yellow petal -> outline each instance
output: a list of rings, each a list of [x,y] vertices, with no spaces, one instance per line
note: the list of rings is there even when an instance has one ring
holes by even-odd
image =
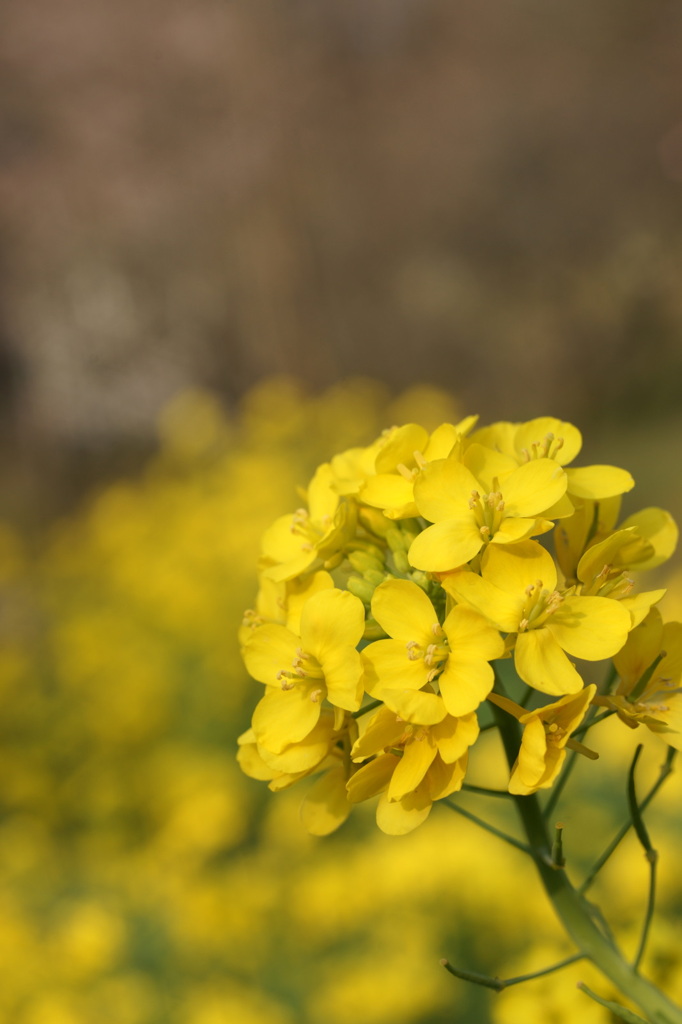
[[[410,793],[399,801],[390,802],[385,792],[380,798],[376,814],[377,825],[385,833],[391,835],[403,835],[412,831],[425,821],[431,810],[432,802],[429,795],[425,792]]]
[[[463,661],[471,661],[478,660],[489,661],[502,656],[504,652],[504,644],[497,629],[475,610],[457,605],[448,615],[443,626],[451,650],[450,657]]]
[[[532,540],[526,540],[508,547],[488,547],[481,561],[482,576],[509,594],[517,596],[523,607],[526,589],[541,579],[543,588],[551,591],[555,589],[557,581],[556,566],[550,553],[537,542]]]
[[[298,637],[282,625],[271,623],[254,629],[242,652],[247,671],[255,679],[270,686],[281,688],[281,683],[277,676],[280,671],[290,669],[301,642]]]
[[[404,721],[425,726],[430,726],[442,721],[447,713],[443,700],[438,695],[420,690],[392,689],[382,689],[382,697],[387,707]]]
[[[416,537],[408,552],[408,559],[415,568],[431,572],[446,572],[457,568],[465,564],[478,553],[483,544],[483,539],[478,529],[473,512],[460,518],[441,521],[429,527]]]
[[[261,544],[261,549],[265,558],[277,563],[287,562],[301,554],[301,547],[302,541],[300,536],[292,530],[293,514],[287,514],[277,518],[273,524],[263,533]]]
[[[398,800],[415,790],[422,781],[437,752],[435,744],[426,731],[418,738],[414,738],[405,745],[403,755],[393,773],[388,789],[388,800]]]
[[[431,433],[429,440],[423,453],[428,462],[448,457],[455,445],[475,421],[476,417],[470,417],[466,420],[462,421],[456,426],[449,423],[443,423]]]
[[[578,578],[585,583],[591,583],[604,567],[619,566],[629,567],[632,563],[627,557],[627,550],[636,555],[642,552],[645,546],[633,528],[617,530],[605,538],[587,549],[580,559],[577,570]],[[653,549],[650,545],[646,545],[647,550],[643,553],[648,555],[653,553]]]
[[[438,617],[430,600],[422,588],[409,580],[396,580],[385,581],[376,588],[371,602],[372,614],[388,635],[404,644],[413,640],[425,645],[434,641],[433,626],[438,624]]]
[[[348,799],[353,803],[361,802],[374,796],[386,789],[394,771],[400,759],[392,754],[381,754],[357,770],[349,779],[347,785]]]
[[[567,469],[568,485],[567,489],[570,496],[587,499],[596,500],[622,495],[632,489],[634,481],[630,473],[625,470],[615,467],[603,465],[595,465],[586,467]]]
[[[468,751],[463,756],[453,763],[445,763],[439,756],[434,760],[427,773],[425,781],[432,801],[441,799],[461,789],[466,772],[468,760]]]
[[[675,551],[678,539],[678,529],[674,519],[667,511],[653,506],[642,510],[630,516],[621,524],[622,528],[634,527],[639,535],[649,541],[653,548],[654,554],[649,558],[637,561],[637,569],[641,570],[653,568],[665,562]]]
[[[494,487],[494,482],[496,478],[500,479],[507,476],[517,468],[517,462],[513,457],[474,442],[467,447],[463,460],[464,465],[469,469],[478,482],[478,491],[490,492]]]
[[[291,580],[286,584],[287,600],[287,613],[286,626],[294,633],[300,636],[300,621],[302,609],[309,598],[321,590],[334,589],[333,579],[329,573],[321,570],[301,579]]]
[[[339,827],[347,818],[352,808],[346,789],[346,781],[344,769],[340,767],[323,774],[313,785],[304,798],[300,812],[303,825],[310,834],[320,836],[329,835]]]
[[[397,722],[395,713],[384,707],[379,709],[369,722],[363,733],[355,742],[351,750],[351,757],[353,761],[361,761],[397,743],[404,731],[404,723]]]
[[[528,722],[524,728],[521,747],[519,753],[516,769],[520,781],[526,786],[536,786],[545,772],[545,760],[547,753],[547,743],[545,729],[541,720],[535,718]]]
[[[494,672],[488,661],[458,658],[453,652],[449,657],[445,668],[438,680],[444,704],[449,714],[457,717],[467,715],[475,710],[491,691],[494,683]]]
[[[362,653],[365,665],[365,687],[371,695],[380,698],[384,687],[419,689],[426,684],[429,670],[422,658],[410,660],[405,644],[401,641],[389,639],[376,641],[366,647]]]
[[[632,627],[637,626],[644,620],[651,609],[655,605],[666,595],[666,589],[659,589],[653,591],[640,593],[633,596],[621,599],[620,603],[630,614]]]
[[[491,538],[491,544],[502,545],[512,544],[553,529],[554,524],[541,518],[508,517],[502,520],[500,525]]]
[[[259,752],[265,764],[277,771],[290,774],[309,771],[321,763],[328,754],[332,738],[332,719],[330,715],[326,714],[321,716],[315,726],[302,740],[288,745],[279,753],[270,752],[264,745],[259,745]]]
[[[397,509],[408,508],[403,517],[413,516],[417,515],[417,508],[414,502],[413,493],[413,483],[400,475],[394,474],[381,474],[370,478],[360,493],[360,500],[371,506],[383,509]]]
[[[479,484],[475,476],[462,464],[452,459],[444,459],[432,462],[423,469],[415,482],[414,495],[420,514],[429,521],[436,522],[462,516],[468,508],[472,492],[479,490]]]
[[[469,571],[451,573],[442,580],[442,586],[447,593],[463,604],[469,606],[482,615],[504,632],[515,632],[521,620],[524,602],[522,598],[507,593],[489,581]]]
[[[507,515],[526,517],[538,515],[556,503],[566,492],[567,481],[565,471],[552,459],[541,458],[520,466],[503,481],[502,490]]]
[[[559,645],[546,628],[537,628],[518,634],[514,653],[515,667],[520,677],[529,685],[542,692],[554,695],[559,695],[578,692],[583,686],[582,679]]]
[[[548,434],[553,434],[555,441],[562,438],[563,444],[558,449],[556,443],[551,444],[550,453],[556,449],[556,454],[551,456],[556,462],[563,466],[572,461],[580,451],[582,446],[582,437],[580,432],[573,424],[550,417],[539,417],[519,425],[514,438],[514,444],[516,451],[520,454],[526,451],[533,457],[533,444],[540,445],[546,444],[546,438]]]
[[[446,764],[452,764],[461,758],[478,737],[480,731],[476,715],[472,713],[461,717],[448,716],[441,722],[431,728],[431,734],[437,746],[440,757]]]
[[[333,590],[321,590],[307,601],[301,613],[301,645],[306,651],[315,655],[320,661],[331,651],[341,646],[356,647],[364,632],[365,620],[364,606],[359,598],[347,591]]]
[[[274,753],[280,753],[290,744],[299,742],[310,733],[318,721],[321,709],[319,702],[314,702],[309,698],[313,687],[300,684],[289,690],[270,688],[256,706],[252,720],[252,725],[260,747],[266,747]]]
[[[318,467],[307,489],[307,498],[310,517],[315,523],[321,523],[333,518],[339,504],[339,495],[334,488],[334,476],[330,463],[325,463]]]
[[[630,632],[626,645],[614,656],[614,664],[624,685],[624,692],[628,692],[637,682],[662,649],[663,637],[663,625],[660,612],[654,608],[642,622]]]
[[[243,772],[251,778],[261,781],[269,781],[277,776],[278,772],[267,765],[258,752],[255,742],[240,745],[237,754],[237,759]]]
[[[414,464],[414,451],[423,451],[428,442],[428,432],[419,425],[412,423],[394,429],[388,435],[376,459],[375,467],[377,474],[390,473],[401,463],[408,465]]]
[[[546,628],[562,648],[570,655],[586,660],[595,661],[611,657],[619,651],[625,643],[631,627],[630,615],[620,602],[608,598],[575,596],[566,598],[546,623]]]
[[[339,647],[328,650],[320,659],[327,691],[327,698],[331,704],[348,711],[357,711],[361,705],[364,691],[363,684],[364,667],[362,658],[359,652],[349,647],[343,648]]]

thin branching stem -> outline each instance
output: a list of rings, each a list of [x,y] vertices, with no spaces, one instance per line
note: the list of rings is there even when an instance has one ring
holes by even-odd
[[[477,785],[464,783],[462,786],[462,791],[465,791],[490,796],[496,797],[513,798],[513,795],[506,790],[501,790],[478,786]]]
[[[534,857],[534,854],[530,847],[519,840],[493,825],[480,818],[462,807],[446,798],[442,801],[450,808],[487,831],[526,854]]]
[[[632,821],[630,817],[621,827],[587,874],[578,891],[583,895],[593,883],[599,872],[611,856],[632,826]],[[644,812],[666,779],[672,773],[672,767],[677,751],[669,746],[666,760],[660,770],[659,776],[649,792],[638,806],[640,813]]]
[[[455,967],[444,959],[440,961],[442,966],[455,977],[499,992],[509,987],[544,976],[559,970],[585,958],[585,954],[577,953],[553,965],[530,973],[506,979],[501,979],[469,971]]]

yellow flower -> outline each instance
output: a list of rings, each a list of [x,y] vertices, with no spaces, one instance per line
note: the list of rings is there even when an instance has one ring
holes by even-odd
[[[383,700],[402,716],[407,706],[414,707],[417,699],[423,708],[427,703],[433,706],[433,714],[461,716],[474,711],[491,690],[495,675],[489,661],[504,654],[504,644],[497,630],[475,611],[462,607],[452,608],[442,625],[430,599],[417,584],[406,580],[388,580],[376,588],[371,605],[373,616],[390,638],[373,642],[362,652],[367,668],[366,688],[371,695]],[[413,694],[428,684],[439,690],[441,702],[424,694],[418,698]],[[437,717],[429,717],[428,721],[438,721]]]
[[[568,582],[580,582],[586,587],[602,586],[604,582],[604,567],[609,569],[609,581],[613,581],[626,570],[645,570],[659,566],[673,554],[678,541],[678,530],[674,520],[666,510],[654,507],[646,508],[628,517],[617,527],[622,498],[619,496],[599,501],[577,501],[574,514],[557,525],[555,532],[555,543],[557,559]]]
[[[566,755],[565,749],[572,733],[582,721],[596,691],[596,686],[590,685],[577,694],[566,696],[553,703],[525,714],[519,719],[524,729],[519,755],[513,767],[509,785],[509,792],[519,795],[528,795],[540,789],[549,788],[556,779]]]
[[[303,606],[310,596],[320,590],[334,588],[332,576],[323,570],[301,578],[277,582],[261,574],[260,586],[254,609],[250,609],[245,612],[238,634],[239,640],[242,645],[248,642],[254,630],[268,623],[280,623],[296,634],[300,634],[300,617]]]
[[[323,711],[315,727],[304,740],[289,745],[280,754],[274,754],[259,743],[254,730],[250,729],[239,737],[237,759],[244,773],[252,778],[268,782],[271,791],[279,791],[314,773],[319,773],[319,777],[308,791],[301,804],[301,818],[308,832],[315,835],[328,835],[347,819],[352,807],[347,794],[348,760],[347,753],[353,740],[349,730],[357,737],[357,727],[351,719],[346,719],[340,732],[334,728],[334,715],[328,711]]]
[[[627,643],[613,660],[621,679],[615,694],[598,698],[595,702],[615,709],[623,721],[633,726],[643,724],[653,731],[660,733],[669,745],[682,751],[682,623],[676,622],[663,623],[658,609],[652,609],[646,619],[630,633]]]
[[[583,681],[567,655],[595,662],[612,656],[625,644],[631,624],[630,614],[620,603],[606,598],[583,596],[557,590],[557,570],[551,555],[535,541],[525,541],[505,548],[489,546],[481,561],[481,576],[469,571],[453,573],[443,580],[443,588],[455,598],[477,610],[504,632],[515,634],[514,659],[518,675],[531,687],[552,695],[576,693],[583,687]]]
[[[583,446],[581,432],[573,424],[551,417],[540,417],[520,424],[500,422],[477,431],[472,437],[472,441],[486,445],[510,456],[521,465],[537,459],[549,458],[564,467],[577,456]],[[619,468],[605,465],[593,465],[586,467],[570,468],[566,470],[567,480],[566,496],[570,499],[603,499],[622,494],[632,489],[635,481],[628,472]]]
[[[326,699],[337,709],[335,725],[339,728],[345,711],[359,710],[363,694],[363,663],[356,647],[364,631],[365,620],[363,603],[349,592],[325,589],[309,598],[301,611],[299,635],[279,624],[267,624],[255,630],[243,650],[244,661],[251,676],[267,686],[267,691],[255,709],[252,725],[259,743],[274,753],[281,753],[289,745],[303,740],[318,723],[322,702]]]
[[[459,717],[447,716],[435,725],[423,725],[416,721],[406,721],[385,707],[378,710],[352,748],[351,755],[354,761],[370,760],[351,776],[347,785],[350,802],[357,803],[381,794],[377,810],[377,824],[387,834],[404,834],[411,831],[424,821],[430,812],[432,803],[460,789],[466,772],[468,749],[478,736],[479,729],[475,714]]]
[[[280,582],[319,568],[329,567],[355,532],[357,514],[354,502],[340,497],[333,487],[333,476],[330,465],[326,463],[319,467],[309,485],[307,492],[308,508],[300,508],[296,512],[279,517],[266,531],[262,540],[262,554],[263,574],[274,581]]]
[[[375,474],[368,478],[358,497],[364,503],[384,510],[385,515],[392,520],[418,516],[418,511],[414,498],[414,484],[420,473],[430,462],[448,457],[475,422],[477,417],[470,416],[456,425],[444,423],[430,434],[422,427],[415,424],[409,424],[389,431],[375,459]]]
[[[416,481],[414,491],[416,504],[421,515],[434,524],[422,532],[411,545],[407,558],[414,567],[429,572],[447,572],[464,565],[477,555],[486,544],[505,545],[545,532],[553,526],[543,515],[564,496],[567,482],[564,470],[554,461],[545,457],[518,467],[507,457],[478,445],[470,445],[462,463],[452,459],[438,460],[425,467]]]

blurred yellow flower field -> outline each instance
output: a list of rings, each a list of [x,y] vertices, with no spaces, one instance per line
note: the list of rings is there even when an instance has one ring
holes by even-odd
[[[383,426],[418,418],[429,429],[465,414],[442,393],[418,389],[391,402],[379,386],[361,380],[306,399],[292,381],[266,381],[248,396],[239,414],[229,418],[208,394],[185,393],[167,408],[159,424],[159,451],[141,477],[105,486],[76,514],[36,541],[0,524],[0,583],[2,595],[0,670],[0,1024],[437,1024],[493,1020],[498,1024],[608,1022],[608,1013],[575,990],[578,978],[596,984],[583,964],[488,999],[442,971],[439,958],[503,977],[523,973],[570,954],[523,856],[440,807],[416,833],[395,839],[375,831],[373,807],[362,806],[337,835],[313,839],[299,826],[299,789],[271,798],[263,786],[240,773],[234,751],[262,688],[247,677],[236,638],[243,611],[255,601],[254,570],[262,532],[275,518],[286,513],[315,466],[336,451],[369,441]],[[644,779],[652,782],[667,750],[658,737],[607,728],[601,750],[604,785],[590,783],[590,805],[570,804],[564,819],[568,860],[586,866],[627,814],[625,795],[615,807],[608,786],[621,777],[637,742],[645,741]],[[658,796],[650,832],[661,853],[658,913],[645,969],[677,999],[682,992],[681,936],[682,882],[676,869],[682,785],[675,774]],[[608,893],[620,926],[636,945],[646,889],[646,868],[640,846],[629,836],[595,886]],[[490,785],[503,754],[482,738],[485,754],[471,764],[472,781]],[[682,617],[682,580],[673,578],[667,614]]]

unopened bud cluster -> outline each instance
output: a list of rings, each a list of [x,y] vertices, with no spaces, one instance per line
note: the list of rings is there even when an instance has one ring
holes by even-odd
[[[611,710],[633,728],[643,723],[678,749],[682,744],[682,623],[663,623],[656,606],[665,591],[639,589],[632,574],[662,564],[676,548],[677,529],[668,512],[650,507],[619,522],[621,498],[635,483],[627,471],[611,466],[571,467],[582,446],[581,434],[573,425],[547,416],[519,424],[500,422],[481,428],[471,416],[457,424],[444,423],[431,433],[415,423],[391,428],[366,448],[349,449],[318,468],[306,490],[306,506],[276,520],[263,536],[257,605],[246,613],[240,636],[246,669],[264,688],[249,729],[240,739],[239,759],[244,772],[278,791],[308,776],[316,776],[302,803],[303,822],[313,834],[327,834],[343,822],[354,804],[378,796],[377,823],[388,834],[407,833],[426,819],[433,803],[461,789],[486,701],[519,719],[524,728],[519,754],[508,782],[510,793],[526,795],[552,786],[570,746],[590,755],[572,736],[595,704]],[[493,662],[512,658],[517,675],[535,693],[527,711],[500,692]],[[613,682],[602,692],[585,683],[573,660],[614,662]]]

